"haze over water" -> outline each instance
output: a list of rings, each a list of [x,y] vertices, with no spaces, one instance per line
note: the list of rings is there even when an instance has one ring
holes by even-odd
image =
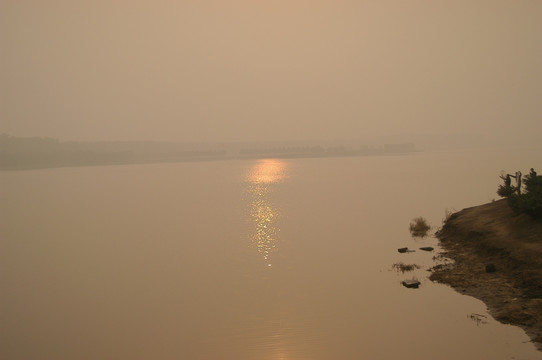
[[[0,357],[6,359],[224,359],[228,360],[383,359],[542,359],[521,329],[500,324],[489,318],[480,324],[470,318],[471,313],[488,316],[482,303],[427,280],[426,269],[434,264],[433,253],[398,254],[397,247],[437,246],[436,238],[412,239],[407,228],[412,217],[425,216],[435,228],[440,225],[446,209],[474,206],[494,199],[500,170],[526,170],[541,160],[538,150],[509,151],[479,150],[393,156],[311,159],[271,159],[69,168],[1,172],[0,277],[2,288]],[[391,268],[398,261],[422,265],[422,269],[402,275]],[[405,289],[399,281],[416,276],[422,283],[419,289]]]
[[[426,149],[425,141],[449,141],[450,136],[464,145],[466,134],[471,141],[503,145],[539,142],[542,85],[542,41],[542,2],[534,0],[377,1],[369,0],[285,0],[263,1],[234,0],[129,2],[119,1],[4,0],[0,5],[0,42],[3,51],[0,60],[0,132],[19,137],[42,136],[71,140],[144,140],[197,142],[224,141],[313,140],[395,138],[394,142],[413,142]]]

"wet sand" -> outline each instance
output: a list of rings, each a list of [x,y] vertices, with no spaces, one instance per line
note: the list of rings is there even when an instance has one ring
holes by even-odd
[[[539,350],[542,349],[542,221],[536,221],[525,215],[515,215],[509,207],[505,199],[486,204],[464,209],[452,215],[437,234],[443,249],[442,257],[453,260],[446,264],[435,266],[432,270],[431,280],[450,285],[458,292],[480,299],[487,305],[489,311],[495,319],[501,322],[522,327],[531,338]],[[485,268],[489,265],[489,271]]]

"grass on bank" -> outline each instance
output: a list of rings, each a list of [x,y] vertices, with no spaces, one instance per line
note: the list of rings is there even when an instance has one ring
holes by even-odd
[[[399,262],[392,265],[392,268],[397,271],[403,273],[417,269],[421,268],[422,267],[416,264],[405,264],[401,262]]]

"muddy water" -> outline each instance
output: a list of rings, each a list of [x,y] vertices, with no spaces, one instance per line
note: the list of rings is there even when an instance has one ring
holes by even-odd
[[[437,246],[435,238],[412,239],[407,229],[411,219],[421,215],[438,227],[447,209],[459,209],[493,200],[500,170],[527,170],[541,160],[536,151],[498,153],[491,151],[419,154],[411,156],[239,161],[55,169],[1,173],[0,262],[1,299],[0,359],[217,359],[234,360],[422,359],[542,359],[521,329],[494,322],[481,302],[429,281],[425,270],[434,263],[432,252],[397,253],[399,247]],[[397,262],[419,264],[423,268],[403,274],[391,268]],[[410,277],[421,281],[420,289],[407,289],[399,283]]]

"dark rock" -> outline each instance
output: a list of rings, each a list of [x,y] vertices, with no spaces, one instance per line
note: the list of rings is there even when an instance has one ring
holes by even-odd
[[[435,249],[432,247],[420,247],[420,250],[428,251],[432,251]]]
[[[485,266],[485,271],[488,273],[492,273],[496,271],[496,266],[494,264],[490,263]]]
[[[400,248],[399,247],[398,252],[402,253],[406,253],[408,250],[408,248],[406,247],[402,248]]]
[[[420,284],[421,283],[417,280],[411,279],[413,280],[406,280],[402,281],[402,285],[408,288],[418,288]]]

